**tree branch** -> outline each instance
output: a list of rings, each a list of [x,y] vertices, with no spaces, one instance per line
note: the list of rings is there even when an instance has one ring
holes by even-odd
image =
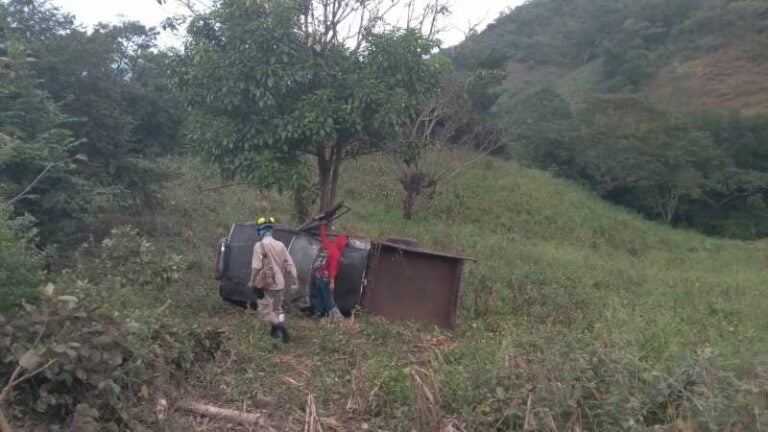
[[[7,201],[6,205],[12,206],[18,201],[26,195],[46,174],[55,164],[49,163],[37,177],[20,193],[13,198]]]
[[[78,160],[87,160],[87,156],[81,154],[65,159],[60,162],[54,162],[48,163],[42,171],[23,191],[14,197],[5,202],[6,205],[12,206],[22,198],[33,188],[41,181],[50,169],[57,165],[61,164],[65,164],[71,161]]]
[[[8,395],[14,387],[23,382],[34,377],[45,370],[57,361],[56,359],[51,360],[45,365],[33,371],[30,371],[20,377],[19,376],[24,368],[19,364],[14,371],[5,387],[0,392],[0,432],[14,432],[3,410],[3,405]],[[41,328],[30,350],[35,350],[43,335],[47,326],[47,321],[46,325]]]
[[[43,366],[33,371],[31,371],[16,379],[9,382],[0,394],[0,403],[2,403],[12,388],[32,378],[40,373],[44,371],[56,362],[58,360],[54,359],[51,360]],[[21,368],[20,365],[17,369]]]

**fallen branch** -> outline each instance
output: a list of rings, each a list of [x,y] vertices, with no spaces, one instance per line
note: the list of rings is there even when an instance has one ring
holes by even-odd
[[[205,416],[247,426],[267,426],[267,417],[262,414],[254,414],[233,410],[220,408],[198,402],[190,401],[185,401],[178,404],[176,408],[186,411]]]
[[[314,398],[312,394],[308,394],[307,403],[305,414],[305,419],[303,431],[306,432],[322,432],[321,422],[317,413],[317,410]]]

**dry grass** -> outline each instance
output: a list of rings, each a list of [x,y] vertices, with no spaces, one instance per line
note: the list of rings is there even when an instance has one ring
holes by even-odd
[[[438,382],[433,371],[414,366],[410,368],[410,380],[413,397],[417,412],[416,419],[416,427],[419,432],[431,432],[439,429],[443,415],[440,407],[441,403],[439,393]]]
[[[679,113],[699,113],[703,111],[724,112],[738,112],[743,115],[768,114],[768,63],[759,63],[752,61],[748,48],[756,43],[744,43],[727,46],[713,53],[705,53],[694,59],[668,65],[661,70],[656,79],[649,88],[648,93],[652,100],[666,108]]]

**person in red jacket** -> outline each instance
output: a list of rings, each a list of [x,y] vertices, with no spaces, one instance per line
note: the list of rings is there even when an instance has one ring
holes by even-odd
[[[320,229],[322,248],[315,260],[313,267],[312,297],[314,297],[315,303],[314,312],[317,317],[320,317],[331,312],[335,309],[335,303],[333,296],[335,289],[335,279],[341,264],[341,260],[344,248],[348,245],[348,240],[347,236],[343,234],[338,235],[332,243],[328,238],[326,224],[322,224]]]

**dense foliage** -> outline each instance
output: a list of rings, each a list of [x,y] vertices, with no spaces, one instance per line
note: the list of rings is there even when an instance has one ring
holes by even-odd
[[[253,2],[242,0],[221,1],[210,13],[195,18],[189,28],[189,39],[179,68],[178,87],[192,113],[187,125],[187,136],[194,150],[218,167],[226,177],[248,179],[262,186],[280,186],[299,190],[307,184],[305,157],[315,158],[321,209],[335,202],[342,161],[384,148],[395,127],[415,113],[420,95],[437,86],[441,61],[429,57],[435,44],[415,30],[385,32],[374,28],[354,34],[358,44],[352,47],[342,32],[354,22],[346,12],[338,12],[339,22],[329,19],[316,24],[312,6],[300,1]],[[339,3],[340,10],[356,7],[354,2],[344,0]],[[362,19],[373,20],[363,13]]]
[[[124,213],[152,203],[155,195],[153,184],[162,177],[142,156],[166,153],[178,146],[176,131],[180,122],[179,111],[165,79],[169,55],[154,52],[157,32],[136,23],[126,23],[116,26],[101,26],[92,32],[85,32],[75,25],[72,18],[43,0],[13,0],[0,5],[0,41],[3,69],[0,128],[2,132],[0,190],[7,201],[12,200],[16,214],[29,213],[38,220],[42,241],[71,244],[103,231],[105,220],[99,216],[115,210]]]
[[[469,70],[480,68],[498,68],[509,62],[572,67],[586,64],[597,59],[604,59],[604,87],[616,89],[637,88],[653,75],[657,67],[677,51],[711,49],[746,36],[764,35],[768,28],[766,24],[768,6],[760,0],[553,0],[538,0],[527,3],[500,17],[481,33],[472,35],[462,44],[452,48],[452,55],[458,67]]]
[[[35,302],[37,291],[43,280],[43,256],[33,245],[35,231],[30,226],[30,221],[22,219],[9,219],[10,209],[0,204],[0,312],[20,306],[22,302]]]
[[[694,227],[710,234],[746,238],[768,237],[768,222],[764,216],[768,202],[768,176],[765,134],[768,129],[768,118],[758,113],[698,112],[696,106],[680,114],[658,106],[645,94],[662,66],[738,45],[745,62],[761,62],[759,52],[768,39],[768,4],[749,0],[733,1],[579,0],[574,2],[542,0],[525,4],[497,20],[485,32],[470,36],[466,42],[450,51],[457,67],[468,72],[495,68],[512,70],[508,81],[499,87],[503,95],[492,105],[496,120],[509,131],[510,152],[539,166],[587,185],[602,197],[664,222]],[[722,98],[738,98],[738,90]],[[723,72],[712,70],[705,73],[715,76]]]
[[[572,108],[554,89],[545,88],[523,99],[517,107],[505,113],[505,120],[515,125],[511,137],[518,144],[522,157],[564,176],[578,180],[608,200],[636,209],[651,218],[657,218],[666,223],[690,224],[711,233],[745,238],[764,237],[768,234],[765,218],[759,215],[765,210],[768,184],[768,173],[762,165],[764,145],[758,144],[768,125],[764,116],[749,119],[714,116],[700,119],[688,119],[659,110],[643,99],[630,95],[596,96],[587,100],[583,106]]]
[[[156,411],[146,402],[150,397],[149,386],[153,386],[152,396],[160,398],[166,390],[164,386],[174,373],[183,373],[196,362],[208,360],[221,342],[221,334],[193,325],[180,327],[163,313],[162,305],[153,305],[153,298],[161,287],[179,282],[182,264],[178,256],[154,244],[131,227],[117,227],[102,242],[82,247],[75,256],[76,264],[65,274],[58,275],[56,282],[34,287],[29,293],[40,293],[33,305],[2,310],[0,318],[0,374],[4,387],[9,376],[22,377],[29,373],[29,379],[21,380],[0,398],[0,402],[11,405],[6,413],[20,425],[37,421],[54,424],[66,419],[73,430],[83,431],[156,429],[160,427]],[[4,259],[0,264],[0,309],[23,293],[25,278],[40,282],[35,264],[21,238],[16,237],[15,243],[8,243],[8,225],[0,221],[0,254]],[[129,308],[120,302],[126,296],[133,298],[139,294],[148,300],[144,307]],[[8,280],[9,269],[16,278]],[[5,297],[8,290],[16,297]]]

